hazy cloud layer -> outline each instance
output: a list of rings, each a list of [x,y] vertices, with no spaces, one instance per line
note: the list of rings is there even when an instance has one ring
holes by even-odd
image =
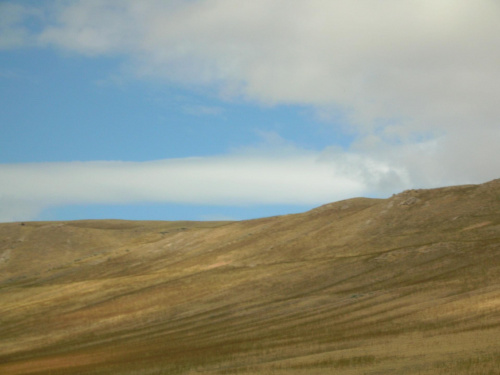
[[[40,163],[13,165],[0,165],[0,221],[9,221],[34,218],[40,209],[54,205],[114,203],[121,204],[144,202],[163,202],[226,205],[265,204],[318,204],[362,193],[366,189],[365,182],[357,176],[357,171],[353,173],[338,168],[328,159],[322,160],[318,155],[307,153],[299,153],[285,157],[265,157],[254,155],[235,155],[223,157],[175,159],[146,162],[90,162]],[[34,209],[30,214],[24,207],[30,206]],[[17,213],[12,205],[20,207]],[[383,166],[373,166],[379,169]]]
[[[32,18],[36,18],[38,19],[43,16],[41,12],[33,8],[26,7],[21,4],[4,2],[0,4],[0,50],[35,44],[36,41],[30,33],[28,29],[24,26],[24,22]]]
[[[188,85],[199,85],[217,92],[224,98],[238,97],[268,105],[285,103],[309,105],[325,118],[343,118],[341,130],[355,134],[355,142],[347,149],[326,149],[313,155],[297,150],[284,156],[240,157],[228,155],[217,158],[172,160],[144,163],[99,163],[2,166],[2,194],[0,199],[12,201],[31,195],[46,203],[160,201],[212,203],[319,203],[358,194],[379,195],[405,188],[479,182],[499,177],[500,142],[500,21],[500,3],[495,0],[408,0],[361,1],[308,0],[201,0],[143,1],[84,0],[51,3],[51,9],[44,9],[42,26],[36,34],[23,28],[21,20],[38,14],[43,10],[0,4],[4,8],[1,44],[4,48],[34,43],[90,56],[122,55],[126,61],[122,68],[139,77],[153,77]],[[28,181],[41,181],[37,194]]]

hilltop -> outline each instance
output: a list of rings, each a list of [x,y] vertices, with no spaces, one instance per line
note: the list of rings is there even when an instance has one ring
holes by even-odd
[[[406,191],[386,199],[355,198],[325,205],[304,213],[236,222],[140,222],[112,220],[10,223],[0,224],[0,374],[62,375],[83,374],[97,375],[216,374],[497,374],[500,361],[500,179],[483,184]]]

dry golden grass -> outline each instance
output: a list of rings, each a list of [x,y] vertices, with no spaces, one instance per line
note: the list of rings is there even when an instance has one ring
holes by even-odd
[[[19,375],[113,374],[136,375],[187,374],[493,374],[500,372],[500,180],[485,184],[404,192],[386,200],[359,198],[330,204],[302,214],[239,222],[158,222],[96,221],[0,224],[0,374]]]

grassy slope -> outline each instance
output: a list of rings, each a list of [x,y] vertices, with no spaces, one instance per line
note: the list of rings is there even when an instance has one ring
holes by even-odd
[[[500,365],[500,180],[486,184],[405,192],[386,200],[354,199],[330,204],[302,214],[231,223],[89,221],[52,223],[0,224],[0,374],[192,374],[320,374],[333,371],[342,374],[496,374]]]

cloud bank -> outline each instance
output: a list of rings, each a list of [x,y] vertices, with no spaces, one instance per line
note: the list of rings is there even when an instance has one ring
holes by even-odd
[[[497,99],[499,95],[500,67],[500,4],[494,0],[463,1],[439,0],[384,1],[270,0],[136,1],[86,1],[61,2],[54,8],[52,21],[36,36],[38,43],[91,56],[122,54],[128,58],[129,68],[138,76],[160,77],[183,84],[204,85],[214,88],[227,97],[238,96],[267,104],[308,104],[318,107],[343,111],[357,131],[376,132],[387,137],[407,138],[413,134],[451,132],[458,128],[477,126],[483,128],[498,127]]]
[[[142,202],[159,202],[216,205],[287,204],[318,204],[360,193],[366,189],[365,182],[356,175],[336,167],[328,158],[322,159],[319,155],[304,152],[284,157],[277,157],[250,155],[236,155],[220,157],[172,159],[147,162],[88,162],[40,163],[13,165],[0,165],[0,179],[3,183],[0,187],[0,221],[24,220],[28,217],[34,218],[44,207],[72,204],[126,204]],[[383,165],[374,165],[374,171],[384,172]]]
[[[433,187],[495,179],[497,138],[489,140],[488,148],[472,162],[461,165],[439,146],[441,141],[429,141],[388,150],[384,144],[376,141],[354,145],[350,152],[333,146],[320,151],[303,150],[279,140],[231,154],[214,157],[204,157],[172,159],[144,162],[107,161],[44,163],[0,164],[0,221],[16,221],[36,219],[42,210],[50,206],[104,204],[130,204],[156,202],[169,203],[238,206],[261,204],[317,205],[358,196],[384,197],[408,188]],[[475,168],[477,160],[482,160],[485,164],[482,169]],[[457,139],[458,144],[466,143],[469,139]]]
[[[196,203],[318,203],[356,195],[378,195],[410,187],[423,187],[480,182],[499,177],[500,142],[500,21],[500,3],[495,0],[408,0],[360,1],[337,0],[147,0],[76,0],[65,2],[53,2],[34,8],[2,3],[3,25],[0,47],[7,48],[29,44],[53,48],[93,57],[122,56],[125,62],[121,69],[136,77],[205,88],[229,100],[236,98],[267,105],[294,104],[309,106],[341,131],[353,134],[355,141],[346,150],[331,148],[308,154],[300,151],[280,157],[241,157],[227,154],[217,158],[169,160],[144,163],[92,163],[1,166],[2,181],[10,181],[0,188],[2,201],[24,200],[29,196],[45,205],[82,202],[166,201]],[[35,31],[23,27],[22,20],[38,16],[41,27]],[[41,181],[36,190],[28,181]]]

